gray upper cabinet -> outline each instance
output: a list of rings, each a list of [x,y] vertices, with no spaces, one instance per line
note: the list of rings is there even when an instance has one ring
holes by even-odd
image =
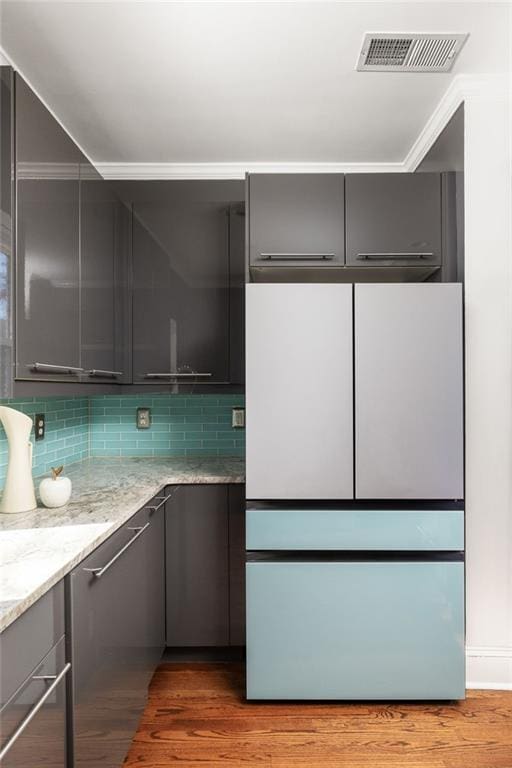
[[[344,192],[344,177],[340,174],[250,174],[248,181],[249,219],[249,258],[251,267],[268,267],[305,266],[310,267],[343,265],[345,249]]]
[[[68,577],[71,608],[71,660],[73,672],[73,736],[75,768],[120,768],[129,747],[145,704],[149,682],[165,646],[164,517],[165,498],[158,498],[142,510],[79,565]]]
[[[122,327],[122,295],[117,288],[122,281],[122,267],[118,233],[121,204],[109,185],[83,156],[80,168],[80,258],[81,266],[80,289],[81,337],[81,365],[84,369],[84,380],[116,382],[123,381],[124,371]]]
[[[14,274],[14,250],[13,246],[14,226],[14,192],[12,166],[14,149],[13,94],[14,85],[12,68],[1,65],[0,70],[0,304],[2,309],[0,315],[0,398],[10,397],[13,393],[14,363],[14,346],[13,299],[12,290]]]
[[[161,384],[166,383],[230,384],[242,381],[243,271],[243,206],[235,200],[244,190],[235,182],[168,182],[163,185],[136,185],[123,189],[123,194],[133,197],[133,383]]]
[[[346,265],[361,267],[395,266],[417,266],[440,265],[442,260],[441,212],[441,175],[437,173],[351,174],[345,176],[346,208]]]
[[[230,639],[229,624],[228,489],[228,485],[183,485],[177,489],[166,510],[166,555],[167,645],[176,647],[197,646],[228,646]]]
[[[356,499],[461,499],[463,495],[463,367],[462,288],[460,284],[428,284],[355,285],[355,365]]]
[[[76,146],[19,75],[15,77],[16,128],[17,230],[16,375],[20,379],[76,380],[80,369],[79,302],[80,298],[79,277],[79,152]]]

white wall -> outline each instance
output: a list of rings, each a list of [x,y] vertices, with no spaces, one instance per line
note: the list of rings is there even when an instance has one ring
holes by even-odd
[[[508,83],[494,83],[482,81],[465,95],[465,261],[466,369],[466,517],[467,547],[467,637],[468,683],[476,687],[512,687],[512,223],[511,121]]]

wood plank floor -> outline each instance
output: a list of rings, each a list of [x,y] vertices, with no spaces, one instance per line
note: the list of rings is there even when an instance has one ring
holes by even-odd
[[[147,707],[125,764],[130,768],[163,768],[167,766],[179,766],[183,768],[257,768],[474,768],[512,768],[512,692],[469,691],[467,700],[459,703],[396,703],[390,704],[342,703],[336,704],[314,703],[247,703],[244,698],[244,668],[242,664],[197,664],[161,664],[153,678]]]

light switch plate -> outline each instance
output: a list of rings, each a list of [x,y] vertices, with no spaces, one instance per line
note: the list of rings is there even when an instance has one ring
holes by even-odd
[[[239,407],[233,407],[232,410],[232,428],[245,428],[245,408]]]
[[[138,429],[149,429],[151,424],[151,415],[150,408],[144,407],[137,408],[136,424]]]

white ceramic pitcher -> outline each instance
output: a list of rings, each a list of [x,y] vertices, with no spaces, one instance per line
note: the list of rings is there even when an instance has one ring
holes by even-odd
[[[33,509],[37,506],[32,475],[32,444],[29,439],[33,421],[26,415],[12,408],[0,406],[0,418],[7,436],[9,452],[8,465],[5,484],[0,504],[0,513],[15,513],[28,511]]]

